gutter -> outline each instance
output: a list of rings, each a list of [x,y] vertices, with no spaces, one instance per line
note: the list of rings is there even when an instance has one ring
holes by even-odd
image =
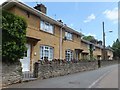
[[[60,60],[64,59],[62,57],[62,40],[63,42],[62,34],[63,32],[62,31],[63,29],[66,25],[63,24],[61,28],[60,29],[60,45],[59,45],[60,57],[59,56]]]

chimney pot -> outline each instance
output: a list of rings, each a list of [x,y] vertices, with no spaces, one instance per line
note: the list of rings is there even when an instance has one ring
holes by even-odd
[[[63,21],[61,20],[57,20],[58,22],[63,23]]]
[[[33,7],[36,9],[45,14],[47,13],[46,10],[47,12],[47,8],[42,4],[37,4],[37,6]]]

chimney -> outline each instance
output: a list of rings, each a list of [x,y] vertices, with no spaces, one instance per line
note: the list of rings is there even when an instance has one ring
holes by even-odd
[[[47,12],[47,8],[42,4],[37,4],[37,6],[33,7],[36,9],[45,14],[47,13],[46,10]]]
[[[63,21],[61,20],[57,20],[58,22],[63,23]]]
[[[97,42],[99,44],[97,45],[102,45],[102,41],[101,40]]]

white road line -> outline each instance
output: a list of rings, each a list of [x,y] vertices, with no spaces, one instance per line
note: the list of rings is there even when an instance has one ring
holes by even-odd
[[[113,70],[111,70],[105,73],[99,78],[88,87],[89,88],[91,88],[97,83],[104,77],[109,73]]]

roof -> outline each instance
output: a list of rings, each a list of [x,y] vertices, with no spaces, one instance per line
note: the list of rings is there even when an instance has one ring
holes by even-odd
[[[103,46],[101,45],[97,45],[89,41],[82,39],[80,40],[85,43],[90,45],[91,44],[98,48],[104,49],[103,48]]]
[[[111,51],[112,51],[114,50],[110,47],[106,47],[105,49]]]
[[[102,49],[103,49],[103,45],[95,45],[95,47]]]
[[[60,22],[55,20],[54,19],[39,11],[29,6],[24,3],[17,0],[9,0],[7,1],[2,4],[2,8],[4,9],[8,9],[15,5],[23,9],[28,11],[33,14],[39,17],[41,17],[45,20],[52,23],[53,24],[55,24],[61,27],[63,26],[63,23]],[[64,29],[70,31],[68,32],[74,33],[78,35],[83,36],[83,34],[65,25],[64,28]]]
[[[81,40],[81,41],[87,44],[94,44],[89,41],[82,39]]]

